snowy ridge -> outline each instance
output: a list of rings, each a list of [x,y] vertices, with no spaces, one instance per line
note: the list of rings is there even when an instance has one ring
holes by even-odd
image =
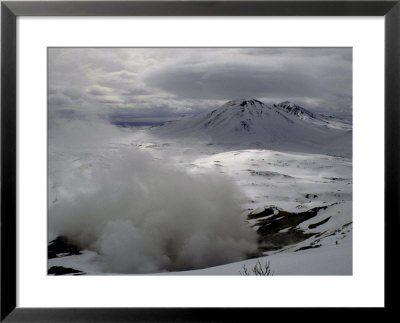
[[[315,118],[317,118],[317,116],[313,114],[313,113],[298,105],[294,103],[288,101],[284,101],[284,102],[278,104],[274,104],[273,106],[284,111],[285,112],[296,116],[304,120]]]
[[[153,129],[153,133],[164,137],[181,138],[191,137],[204,139],[211,144],[256,147],[285,151],[315,153],[323,153],[350,157],[352,148],[351,143],[352,135],[351,126],[331,116],[329,121],[321,115],[315,114],[299,106],[289,102],[284,102],[277,105],[269,106],[258,100],[252,99],[242,99],[230,101],[210,112],[201,113],[194,116],[189,116]]]
[[[273,108],[274,107],[292,116],[294,116],[304,121],[313,123],[317,125],[324,126],[329,128],[347,130],[352,130],[352,126],[350,121],[340,118],[334,116],[315,113],[309,111],[303,107],[289,101],[285,101],[278,104],[273,104]]]

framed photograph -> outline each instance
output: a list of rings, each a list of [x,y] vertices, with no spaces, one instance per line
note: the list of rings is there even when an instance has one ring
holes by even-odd
[[[393,309],[395,304],[389,293],[399,280],[393,272],[399,211],[398,198],[399,20],[400,4],[395,1],[145,1],[38,2],[6,1],[2,3],[1,162],[1,319],[7,321],[203,321],[236,321],[238,315],[262,315],[279,309],[352,308]]]

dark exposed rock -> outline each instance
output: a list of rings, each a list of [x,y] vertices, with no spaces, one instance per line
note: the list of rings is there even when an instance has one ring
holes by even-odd
[[[317,223],[311,224],[307,227],[310,229],[313,229],[327,222],[328,222],[331,217],[330,216],[325,219]]]
[[[317,244],[319,245],[311,245],[302,247],[294,251],[296,252],[309,249],[317,248],[321,246],[322,245]]]
[[[272,208],[267,208],[263,211],[259,213],[251,213],[248,215],[248,219],[256,219],[272,215],[274,214],[274,209]]]
[[[69,241],[64,237],[60,236],[50,242],[49,241],[48,250],[48,259],[50,259],[58,257],[58,255],[68,256],[73,255],[80,255],[81,253],[78,247]]]
[[[85,274],[84,272],[70,268],[68,268],[60,266],[54,266],[49,269],[48,270],[48,274],[51,275],[62,275],[69,274],[80,275]]]
[[[272,178],[272,177],[281,178],[293,178],[293,177],[288,175],[276,172],[268,171],[261,171],[263,170],[257,171],[252,169],[248,169],[248,170],[251,175],[255,175],[264,176]],[[259,165],[254,165],[257,166]]]
[[[259,241],[260,247],[263,251],[274,250],[278,250],[283,248],[286,246],[304,241],[312,236],[316,235],[316,233],[306,233],[302,230],[297,228],[299,224],[316,216],[321,209],[325,209],[329,206],[324,206],[320,207],[316,207],[304,212],[297,213],[284,211],[277,208],[277,213],[274,214],[265,219],[259,219],[255,225],[258,226],[257,232],[260,236]],[[249,215],[254,219],[257,218],[266,217],[265,211]],[[267,212],[271,212],[269,208]]]

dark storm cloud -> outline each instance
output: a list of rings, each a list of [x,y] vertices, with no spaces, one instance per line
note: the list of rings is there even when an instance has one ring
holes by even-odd
[[[222,66],[208,66],[204,69],[200,70],[190,70],[183,66],[168,66],[164,68],[153,71],[145,78],[149,85],[159,88],[183,98],[204,99],[226,99],[238,97],[258,97],[268,95],[273,97],[280,96],[299,96],[304,95],[317,96],[324,88],[322,83],[313,75],[308,75],[305,73],[294,73],[294,70],[288,71],[276,71],[267,68],[263,69],[259,67],[239,63]]]
[[[142,79],[147,85],[163,90],[182,98],[228,100],[234,98],[273,98],[284,100],[294,98],[299,100],[312,102],[312,98],[324,106],[335,108],[344,103],[343,97],[351,97],[351,86],[352,76],[350,55],[345,51],[352,53],[349,49],[336,49],[330,53],[329,50],[308,49],[280,49],[270,50],[255,49],[232,55],[212,55],[204,56],[202,60],[197,54],[195,58],[188,56],[151,68],[145,72]]]
[[[223,103],[228,100],[238,98],[257,98],[269,103],[290,100],[315,110],[340,111],[351,111],[352,91],[352,53],[350,48],[150,48],[51,48],[49,52],[49,108],[53,110],[75,109],[85,113],[111,113],[125,109],[140,116],[175,115],[198,112]]]
[[[248,55],[266,55],[266,54],[270,56],[275,55],[282,55],[288,57],[299,57],[303,56],[312,57],[318,57],[323,56],[327,57],[329,56],[333,58],[350,62],[352,61],[352,52],[350,48],[336,47],[337,48],[331,47],[327,48],[313,47],[296,48],[288,47],[281,47],[277,48],[254,48],[242,49]]]

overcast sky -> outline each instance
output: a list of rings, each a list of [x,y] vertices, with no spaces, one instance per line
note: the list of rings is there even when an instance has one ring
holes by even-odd
[[[49,112],[59,112],[78,111],[85,114],[104,114],[125,113],[140,117],[167,117],[198,112],[218,106],[232,99],[247,98],[255,98],[270,104],[289,100],[313,111],[322,111],[328,113],[351,113],[352,105],[352,48],[50,48],[48,52],[49,74]]]

